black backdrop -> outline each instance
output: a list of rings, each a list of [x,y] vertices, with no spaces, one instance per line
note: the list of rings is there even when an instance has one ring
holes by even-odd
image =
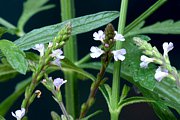
[[[43,93],[40,99],[36,100],[30,107],[28,115],[30,120],[43,119],[50,120],[50,114],[50,110],[60,111],[56,104],[52,99],[50,93],[45,90],[40,86],[39,88]],[[102,11],[113,10],[119,10],[120,0],[76,0],[75,4],[76,6],[76,15],[77,17],[98,12]],[[50,9],[52,10],[42,12],[34,16],[30,19],[25,27],[25,32],[28,32],[33,29],[57,23],[60,21],[60,13],[59,8],[60,4],[58,0],[50,0],[50,3],[56,4],[56,8]],[[174,19],[175,21],[180,19],[179,10],[180,12],[180,0],[167,0],[169,1],[159,9],[146,20],[146,25],[152,24],[158,21],[162,21],[168,19]],[[133,119],[138,120],[158,120],[155,114],[149,105],[145,104],[135,104],[124,108],[121,113],[121,120],[129,120]],[[23,0],[0,0],[0,16],[15,25],[17,24],[17,21],[21,13],[22,9],[22,4]],[[175,48],[170,54],[170,58],[172,63],[175,67],[180,68],[180,64],[178,64],[180,58],[180,54],[178,54],[179,46],[180,48],[180,43],[178,39],[180,39],[179,35],[149,35],[152,39],[151,43],[157,46],[162,51],[161,47],[163,42],[168,41],[173,41]],[[127,20],[127,24],[128,24],[141,14],[145,10],[157,0],[129,0],[129,6]],[[78,35],[78,44],[79,58],[83,57],[83,56],[89,52],[89,48],[93,45],[97,45],[97,43],[92,40],[92,35],[94,31],[92,31],[84,34]],[[9,95],[13,92],[15,84],[25,78],[25,76],[18,76],[17,78],[10,81],[6,83],[0,83],[0,102],[2,101]],[[109,119],[108,109],[105,103],[103,96],[98,92],[96,102],[90,112],[94,111],[96,109],[101,109],[105,112],[98,115],[91,120],[96,120]],[[79,87],[79,95],[81,104],[87,98],[88,94],[83,91],[89,91],[90,81],[85,82],[80,82]],[[18,99],[18,100],[10,110],[10,111],[14,111],[20,108],[20,106],[23,96]],[[15,36],[5,35],[4,38],[7,38],[13,41],[17,39]],[[11,113],[9,111],[6,117],[7,120],[12,119]],[[112,22],[117,30],[117,19],[113,22]],[[132,89],[129,96],[136,95]],[[123,81],[125,83],[130,85],[130,84]],[[100,28],[103,29],[104,27]]]

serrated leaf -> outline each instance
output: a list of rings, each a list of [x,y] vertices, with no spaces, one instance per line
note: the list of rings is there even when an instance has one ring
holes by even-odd
[[[15,70],[10,66],[6,64],[0,64],[0,82],[4,82],[10,79],[15,77],[15,76],[19,73]]]
[[[31,79],[32,78],[29,78],[25,80],[17,84],[17,85],[14,92],[8,97],[6,99],[0,103],[0,115],[4,116],[8,111],[13,104],[19,97],[19,96],[23,94],[27,85],[30,83]]]
[[[72,25],[72,35],[74,35],[87,32],[102,26],[110,22],[118,17],[119,13],[120,12],[114,11],[104,11],[106,12],[101,12],[94,14],[84,16],[80,17],[65,21],[64,22],[53,25],[48,26],[37,29],[35,29],[28,33],[23,36],[14,42],[17,45],[23,50],[27,50],[31,48],[36,44],[43,43],[47,43],[53,40],[54,36],[56,36],[60,29],[62,29],[66,24],[70,22]]]
[[[126,36],[130,36],[140,34],[180,34],[180,21],[173,22],[175,21],[172,20],[164,20],[166,21],[158,22],[152,25],[146,26],[142,28],[131,30],[128,34],[127,32]]]
[[[5,40],[0,40],[0,49],[6,58],[9,63],[12,67],[13,68],[19,72],[23,74],[25,74],[28,68],[28,64],[26,59],[25,58],[25,53],[22,51],[12,42],[4,39]]]
[[[18,28],[21,30],[23,30],[23,28],[26,23],[32,16],[41,11],[47,10],[52,8],[55,6],[53,5],[43,5],[45,4],[49,1],[47,0],[27,0],[23,5],[23,12],[20,18],[19,19],[18,24]]]

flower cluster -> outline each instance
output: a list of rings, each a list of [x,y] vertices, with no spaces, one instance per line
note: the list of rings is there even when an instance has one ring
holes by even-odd
[[[114,43],[114,41],[125,41],[125,39],[123,35],[117,33],[117,31],[114,31],[114,36],[112,39],[110,38],[109,37],[109,41],[105,40],[106,39],[106,35],[102,30],[98,30],[100,31],[94,33],[93,36],[94,38],[93,39],[97,41],[101,41],[103,45],[103,46],[105,49],[110,48],[107,50],[109,50],[113,47]],[[121,60],[122,62],[125,58],[126,51],[125,49],[122,49],[118,50],[114,50],[110,52],[114,55],[114,60],[116,61]],[[107,52],[106,50],[102,50],[101,48],[94,46],[93,45],[90,49],[91,52],[90,55],[92,58],[97,58],[99,57],[106,52]]]
[[[61,60],[65,58],[66,57],[62,55],[63,53],[64,52],[60,49],[55,49],[57,50],[52,50],[52,53],[49,55],[55,60],[51,61],[51,64],[56,65],[60,67],[61,67],[60,59]],[[36,50],[40,52],[40,57],[43,57],[45,53],[45,48],[44,44],[36,44],[32,49]],[[53,43],[51,42],[49,42],[47,50],[48,49],[54,48],[53,47]],[[58,46],[58,42],[57,44],[56,42],[55,47]]]
[[[162,81],[163,78],[168,77],[174,80],[177,78],[175,74],[176,72],[177,74],[176,70],[171,67],[168,55],[168,52],[172,50],[174,47],[172,42],[168,43],[169,42],[164,42],[162,46],[164,51],[163,55],[161,55],[159,51],[158,51],[156,47],[153,47],[148,43],[144,41],[139,38],[135,37],[134,40],[136,44],[141,48],[139,49],[142,49],[144,54],[146,54],[147,55],[142,55],[140,59],[141,60],[140,67],[143,68],[147,68],[149,63],[154,63],[159,65],[155,72],[154,78],[159,82]]]

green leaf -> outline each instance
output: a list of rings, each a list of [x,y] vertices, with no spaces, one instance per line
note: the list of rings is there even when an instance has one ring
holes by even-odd
[[[7,64],[0,64],[0,82],[4,82],[10,79],[15,77],[18,73],[17,71],[12,68],[12,67]]]
[[[136,29],[134,29],[127,33],[126,36],[130,36],[140,34],[180,34],[180,21],[173,22],[175,21],[172,20],[165,20],[167,21],[158,22],[152,25],[147,26],[142,28]]]
[[[70,22],[72,25],[72,35],[74,35],[87,32],[102,26],[110,22],[118,17],[119,13],[120,12],[114,11],[104,11],[106,12],[101,12],[94,14],[84,16],[80,17],[65,21],[64,22],[53,25],[48,26],[37,29],[35,29],[28,33],[23,36],[17,40],[16,39],[15,44],[19,46],[22,50],[27,50],[31,48],[36,44],[41,43],[45,43],[49,42],[53,40],[54,36],[56,36],[60,29],[62,29],[66,24]]]
[[[54,111],[51,111],[51,114],[52,120],[61,120],[60,116]]]
[[[120,99],[120,102],[127,97],[129,90],[130,92],[130,87],[129,87],[126,85],[124,85],[122,91]]]
[[[2,35],[6,33],[7,31],[7,29],[3,27],[0,27],[0,37],[1,39]]]
[[[43,5],[45,4],[49,1],[47,0],[28,0],[24,3],[23,8],[23,12],[20,18],[19,19],[18,24],[18,28],[23,31],[23,28],[27,21],[34,15],[39,12],[50,9],[54,7],[54,5]]]
[[[123,100],[120,102],[118,103],[120,104],[118,104],[120,108],[122,108],[128,105],[137,103],[148,102],[156,102],[154,100],[149,98],[143,97],[129,97],[131,98],[127,98]]]
[[[81,120],[88,120],[93,117],[102,112],[103,111],[99,110],[89,115],[84,118],[80,119]]]
[[[28,63],[26,59],[25,58],[25,53],[18,48],[13,42],[6,40],[0,40],[0,49],[6,58],[9,63],[14,69],[23,74],[25,74],[28,68]]]
[[[0,120],[7,120],[5,118],[0,115]]]
[[[0,17],[0,25],[1,25],[9,29],[11,29],[15,30],[16,28],[16,27],[7,21]]]
[[[110,106],[111,90],[112,91],[110,86],[108,84],[104,84],[104,86],[101,86],[101,91],[106,101],[108,106]]]
[[[32,78],[29,78],[25,80],[17,84],[17,85],[14,92],[8,97],[3,101],[0,103],[0,115],[5,116],[5,115],[13,104],[19,97],[20,96],[24,93],[26,86],[30,83],[31,79]]]

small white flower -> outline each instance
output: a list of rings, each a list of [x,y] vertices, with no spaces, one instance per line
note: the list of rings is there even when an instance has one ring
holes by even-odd
[[[157,81],[159,82],[164,78],[167,76],[168,76],[168,70],[165,69],[160,66],[159,66],[157,70],[156,71],[155,76],[154,76]]]
[[[58,50],[53,50],[51,55],[49,56],[59,59],[64,59],[65,56],[61,55],[63,54],[63,51],[60,49],[56,49]]]
[[[22,118],[25,114],[25,108],[21,108],[21,110],[16,110],[14,115],[13,111],[12,113],[11,111],[12,116],[14,116],[17,120],[21,120]]]
[[[96,40],[100,40],[102,43],[105,38],[105,35],[103,31],[101,30],[99,30],[98,33],[96,32],[93,33],[93,37],[95,37],[92,39]]]
[[[36,44],[32,49],[36,50],[40,52],[40,53],[41,58],[44,54],[45,48],[44,49],[44,44]]]
[[[59,90],[61,86],[62,85],[68,81],[66,80],[64,80],[60,78],[55,78],[57,79],[54,79],[53,83],[57,90]]]
[[[150,58],[144,55],[142,55],[140,59],[142,62],[140,63],[140,67],[143,68],[147,68],[149,63],[154,61],[154,58]]]
[[[167,56],[169,51],[171,51],[174,47],[172,42],[169,43],[169,44],[166,42],[163,43],[164,56]]]
[[[61,67],[61,64],[60,59],[56,58],[58,59],[55,59],[55,60],[51,62],[51,64],[56,65],[60,67]]]
[[[91,52],[90,55],[92,58],[97,58],[103,54],[104,52],[104,51],[97,47],[92,46],[90,49]]]
[[[126,54],[126,50],[125,49],[121,49],[119,50],[115,50],[111,52],[115,55],[114,56],[115,61],[121,60],[122,62],[125,58],[124,54],[125,55]]]
[[[115,33],[114,39],[117,41],[119,40],[120,41],[125,41],[125,39],[123,35],[118,33],[117,32],[116,30]]]

